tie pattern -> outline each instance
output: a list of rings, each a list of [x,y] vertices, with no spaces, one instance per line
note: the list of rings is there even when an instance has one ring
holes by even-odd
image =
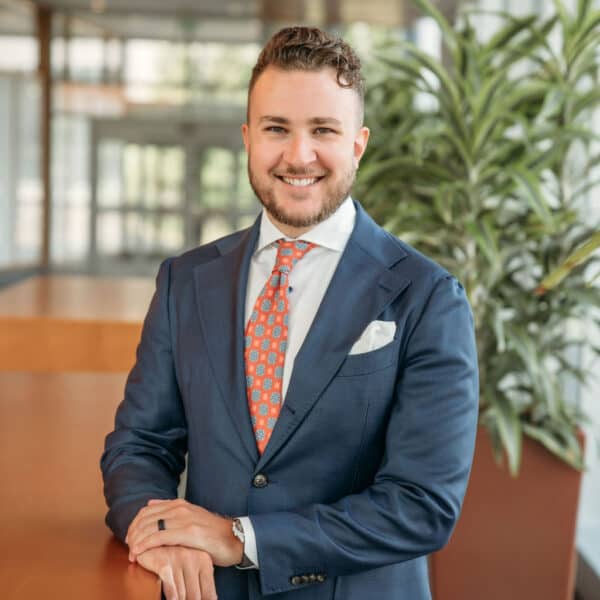
[[[280,412],[282,401],[282,388],[285,354],[287,347],[289,315],[288,295],[289,275],[296,263],[316,245],[307,242],[278,240],[277,258],[271,274],[257,299],[246,328],[245,337],[245,352],[246,386],[251,421],[260,455],[264,452]]]

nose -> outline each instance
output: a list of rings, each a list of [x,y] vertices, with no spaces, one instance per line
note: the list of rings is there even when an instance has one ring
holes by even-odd
[[[291,166],[294,167],[304,167],[317,160],[317,155],[314,148],[313,143],[309,136],[301,134],[298,134],[291,136],[284,150],[283,156],[283,160]]]

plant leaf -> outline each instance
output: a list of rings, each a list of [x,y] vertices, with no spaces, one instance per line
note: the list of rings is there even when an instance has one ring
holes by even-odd
[[[498,398],[495,406],[496,426],[505,451],[510,473],[513,477],[518,474],[521,462],[522,446],[522,427],[517,413],[513,410],[508,401]]]
[[[547,449],[569,465],[578,470],[583,470],[584,466],[581,449],[576,450],[571,442],[566,444],[560,442],[554,434],[546,428],[527,423],[523,423],[523,431],[526,435],[542,444]],[[567,432],[565,427],[565,433]]]
[[[543,223],[553,230],[554,226],[552,215],[539,187],[539,183],[532,173],[522,166],[517,165],[511,171],[512,176],[524,194],[530,206]]]

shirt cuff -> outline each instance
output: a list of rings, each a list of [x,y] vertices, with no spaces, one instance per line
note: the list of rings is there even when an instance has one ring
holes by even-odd
[[[251,521],[249,517],[245,516],[246,517],[238,517],[241,523],[244,531],[245,540],[244,547],[244,553],[248,559],[252,562],[252,566],[248,568],[252,568],[259,569],[259,566],[255,532]]]

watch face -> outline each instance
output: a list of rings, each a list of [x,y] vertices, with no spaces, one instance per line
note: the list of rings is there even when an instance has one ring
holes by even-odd
[[[245,536],[244,532],[243,527],[239,519],[234,519],[232,528],[234,536],[243,543],[245,543]]]

